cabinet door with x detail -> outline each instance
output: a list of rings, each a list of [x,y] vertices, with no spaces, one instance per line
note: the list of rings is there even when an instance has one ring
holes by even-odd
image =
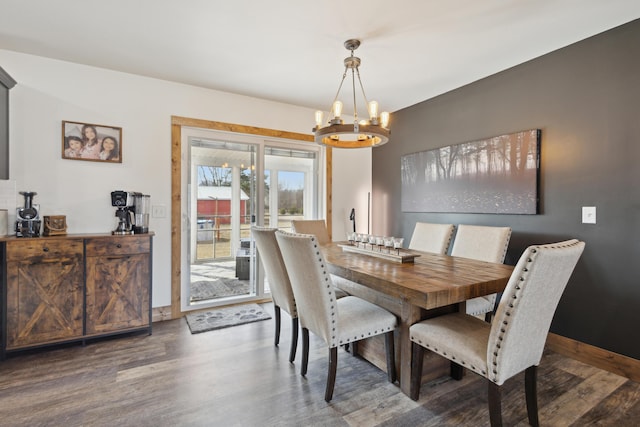
[[[92,238],[86,240],[86,266],[87,270],[86,289],[86,336],[146,327],[150,327],[150,276],[150,236],[113,236],[102,238]]]
[[[6,330],[6,349],[18,349],[48,343],[62,342],[83,336],[83,302],[84,280],[83,239],[24,238],[7,243],[6,250],[7,271]]]

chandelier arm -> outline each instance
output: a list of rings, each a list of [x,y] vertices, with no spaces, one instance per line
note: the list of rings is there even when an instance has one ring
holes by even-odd
[[[356,100],[355,81],[355,72],[353,68],[352,69],[352,85],[353,97],[354,117],[354,123],[358,123],[357,105]]]
[[[369,103],[360,77],[359,69],[356,69],[358,79],[362,93],[365,103],[368,107]],[[355,89],[354,92],[355,94]]]
[[[338,100],[339,95],[347,73],[348,67],[345,67],[345,70],[342,76],[342,78],[335,96],[333,100],[330,109],[328,110],[332,112],[334,103]]]

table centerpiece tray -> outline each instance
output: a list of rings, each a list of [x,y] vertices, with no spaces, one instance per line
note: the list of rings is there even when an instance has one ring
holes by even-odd
[[[416,257],[420,256],[420,254],[406,251],[407,250],[402,250],[383,248],[381,249],[377,247],[369,248],[365,248],[346,243],[347,244],[337,244],[346,252],[352,252],[381,258],[401,263],[413,263]],[[367,246],[371,246],[368,243]]]

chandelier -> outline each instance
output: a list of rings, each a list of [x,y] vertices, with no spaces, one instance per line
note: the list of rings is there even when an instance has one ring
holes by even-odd
[[[360,78],[359,67],[361,63],[360,58],[354,56],[354,52],[360,45],[360,41],[356,39],[351,39],[344,42],[345,48],[351,51],[351,55],[344,59],[345,70],[331,108],[328,124],[323,127],[323,111],[316,111],[315,117],[316,125],[313,129],[316,143],[339,148],[356,148],[380,146],[388,142],[390,133],[389,126],[389,112],[379,113],[379,107],[376,101],[368,101]],[[353,96],[353,114],[354,120],[353,124],[345,124],[341,118],[343,103],[338,98],[349,69],[351,73]],[[365,102],[368,108],[369,120],[359,118],[357,110],[356,95],[356,76]]]

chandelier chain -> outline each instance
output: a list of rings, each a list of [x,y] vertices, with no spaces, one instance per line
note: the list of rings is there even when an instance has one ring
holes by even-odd
[[[354,123],[358,124],[358,117],[356,100],[355,79],[355,71],[352,67],[352,85],[353,97],[354,117]]]
[[[358,79],[362,93],[365,103],[365,105],[369,105],[369,102],[364,89],[362,82],[360,77],[359,68],[356,68],[356,71]],[[355,88],[354,90],[354,97],[355,95]]]
[[[331,105],[330,110],[330,112],[333,108],[334,103],[337,101],[342,87],[347,74],[348,67],[345,66],[345,68],[342,78],[335,96]]]

